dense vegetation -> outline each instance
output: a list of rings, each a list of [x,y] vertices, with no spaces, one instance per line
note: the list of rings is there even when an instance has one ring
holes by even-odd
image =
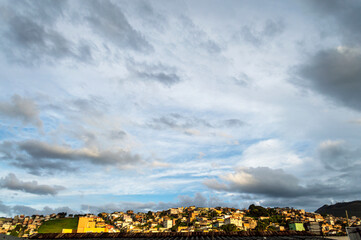
[[[19,237],[23,235],[24,233],[24,227],[20,226],[22,225],[17,225],[10,233],[11,236]]]
[[[249,206],[249,213],[248,211],[247,216],[253,217],[256,218],[263,216],[272,216],[277,214],[276,210],[272,208],[265,208],[261,206],[256,206],[253,204]]]
[[[228,232],[232,232],[237,231],[237,226],[233,224],[224,224],[226,225],[222,225],[221,228],[223,231]]]

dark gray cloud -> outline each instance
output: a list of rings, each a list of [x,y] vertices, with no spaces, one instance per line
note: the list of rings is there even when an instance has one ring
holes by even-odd
[[[145,79],[154,80],[159,82],[167,86],[170,86],[179,82],[180,82],[180,79],[178,75],[173,73],[155,72],[154,73],[148,72],[138,72],[137,75],[138,76]]]
[[[32,124],[38,127],[39,128],[41,128],[43,124],[39,116],[39,111],[37,106],[34,102],[34,101],[30,99],[24,98],[18,95],[13,95],[10,102],[0,102],[0,115],[3,116],[20,120],[25,124]]]
[[[36,214],[39,215],[48,215],[54,213],[66,212],[68,214],[77,214],[82,212],[80,212],[72,209],[66,206],[63,207],[53,208],[46,206],[42,209],[36,209],[28,206],[22,205],[18,205],[12,206],[4,204],[0,199],[0,213],[4,214],[7,216],[11,217],[11,216],[23,214],[27,216],[31,216]]]
[[[359,46],[361,42],[361,14],[360,16],[361,9],[361,2],[357,0],[347,0],[343,1],[335,0],[331,0],[329,1],[308,1],[309,3],[317,13],[321,14],[322,21],[328,21],[331,26],[337,26],[335,27],[330,27],[334,34],[341,37],[344,43],[352,46],[357,45]]]
[[[0,188],[5,188],[10,190],[21,191],[29,193],[31,193],[39,195],[55,195],[60,191],[65,189],[65,187],[56,185],[54,186],[38,184],[38,182],[36,181],[25,182],[18,179],[15,174],[11,173],[8,174],[8,175],[2,178],[1,177]]]
[[[177,113],[173,113],[167,115],[152,119],[150,123],[147,124],[148,127],[158,130],[171,129],[184,131],[188,129],[197,128],[235,128],[244,126],[245,123],[241,120],[237,119],[228,119],[217,121],[211,122],[207,120],[202,118],[192,117],[185,116]],[[183,132],[186,133],[188,132]]]
[[[3,142],[0,146],[0,151],[3,155],[2,159],[10,162],[17,166],[28,169],[30,173],[37,174],[43,171],[50,173],[53,171],[70,171],[75,169],[72,165],[72,163],[79,161],[87,162],[95,165],[106,166],[115,166],[121,169],[130,168],[143,162],[140,156],[136,154],[134,155],[127,151],[122,150],[110,151],[111,150],[100,151],[97,149],[84,148],[76,149],[63,145],[52,145],[48,143],[34,140],[26,140],[28,141],[16,142]]]
[[[213,125],[211,124],[207,121],[206,120],[194,117],[188,117],[175,113],[173,113],[168,115],[157,118],[153,118],[151,122],[147,125],[150,127],[158,130],[167,129],[171,128],[172,129],[184,130],[189,128],[202,127],[206,127],[213,128]]]
[[[76,214],[81,212],[72,209],[68,207],[65,207],[51,208],[47,206],[46,206],[42,209],[37,209],[30,207],[22,205],[16,205],[12,207],[11,206],[11,211],[12,215],[24,214],[25,215],[30,216],[35,214],[38,215],[48,215],[54,213],[66,212],[68,214]]]
[[[319,52],[306,61],[303,65],[298,66],[297,72],[301,79],[296,79],[293,83],[320,93],[328,97],[338,103],[359,111],[361,110],[361,61],[361,53],[359,49],[345,48],[341,47],[337,49],[333,49],[323,50]]]
[[[274,170],[267,167],[258,167],[256,168],[240,169],[233,173],[221,177],[226,181],[224,182],[220,182],[214,179],[205,180],[204,184],[209,187],[216,190],[220,191],[239,192],[243,193],[260,194],[272,197],[278,196],[287,197],[292,197],[299,196],[301,187],[297,178],[292,175],[285,173],[283,170],[279,169]]]
[[[4,25],[1,35],[3,52],[5,53],[9,60],[26,65],[33,65],[40,62],[44,62],[54,64],[56,60],[61,60],[66,58],[70,58],[86,62],[91,61],[92,58],[91,49],[85,41],[77,43],[74,43],[58,32],[55,27],[55,23],[59,17],[63,15],[63,10],[66,2],[53,4],[52,1],[32,2],[34,1],[21,1],[14,4],[10,3],[5,4],[0,7],[1,12],[0,17]]]
[[[245,123],[242,121],[238,119],[228,119],[223,121],[224,126],[230,127],[231,128],[235,128],[244,126]]]
[[[84,17],[84,18],[88,23],[93,32],[97,34],[106,41],[104,43],[111,42],[116,46],[123,49],[130,49],[141,52],[147,53],[153,50],[153,48],[143,35],[132,27],[125,16],[120,6],[109,1],[104,1],[92,0],[90,1],[86,1],[85,8],[89,10]],[[80,3],[83,5],[83,2]]]
[[[281,169],[273,169],[266,167],[259,167],[255,168],[245,168],[239,169],[234,173],[230,173],[221,177],[222,181],[214,179],[208,179],[203,182],[209,188],[219,191],[223,191],[237,193],[258,195],[259,197],[280,198],[311,197],[309,196],[324,198],[342,196],[355,196],[360,189],[350,186],[342,188],[336,187],[337,181],[336,177],[332,178],[336,181],[330,181],[326,184],[319,182],[313,183],[305,186],[301,184],[299,180],[294,176],[285,172]]]
[[[168,87],[170,87],[175,84],[179,83],[182,80],[178,73],[177,68],[170,66],[165,65],[161,63],[154,64],[142,63],[137,63],[130,59],[127,66],[128,70],[137,77],[145,81],[155,81],[160,83]]]
[[[69,37],[70,34],[59,27],[63,24],[68,24],[70,19],[72,24],[77,23],[84,31],[84,26],[88,26],[103,42],[102,46],[109,50],[108,45],[111,44],[117,48],[124,49],[134,50],[138,52],[148,53],[153,51],[153,47],[139,31],[135,30],[126,17],[121,7],[121,3],[114,3],[111,1],[105,1],[91,0],[86,2],[80,1],[58,1],[55,3],[52,1],[18,1],[14,3],[13,1],[6,1],[0,4],[0,19],[3,24],[0,34],[0,40],[2,40],[2,51],[10,61],[26,65],[33,65],[41,63],[58,64],[60,60],[72,59],[82,63],[94,63],[93,52],[99,50],[94,42],[90,39],[85,39],[80,36],[75,40]],[[143,3],[142,12],[146,12],[149,19],[153,19],[158,15],[153,12],[151,7]],[[73,11],[73,9],[81,7],[80,11]]]
[[[234,34],[233,38],[237,41],[242,40],[247,42],[257,47],[271,40],[284,32],[285,28],[285,23],[281,20],[267,20],[264,24],[261,30],[257,30],[254,26],[250,26],[246,25],[242,27],[240,31],[235,34]]]
[[[330,141],[330,140],[321,143],[318,149],[318,154],[321,161],[328,170],[346,171],[347,172],[352,170],[356,168],[360,170],[361,168],[361,148],[354,148],[348,145],[343,141]]]
[[[11,214],[11,207],[8,206],[4,204],[3,203],[0,199],[0,213],[7,214],[5,215],[10,216]]]
[[[315,211],[326,203],[331,203],[329,199],[321,198],[300,197],[296,197],[298,198],[294,198],[286,199],[282,198],[266,199],[261,202],[261,205],[265,207],[292,207],[298,209],[304,209],[308,211],[314,212]],[[340,200],[341,202],[345,199],[341,198]]]
[[[360,49],[361,37],[361,15],[359,14],[361,10],[361,2],[356,0],[339,1],[335,0],[325,2],[321,1],[309,1],[310,6],[312,6],[316,13],[319,14],[326,23],[333,27],[329,29],[329,34],[339,37],[344,46],[340,46],[334,49],[324,49],[320,50],[305,60],[303,64],[297,67],[297,75],[302,79],[297,79],[294,83],[310,89],[330,98],[339,104],[361,111],[361,96],[359,93],[361,89],[361,53]]]

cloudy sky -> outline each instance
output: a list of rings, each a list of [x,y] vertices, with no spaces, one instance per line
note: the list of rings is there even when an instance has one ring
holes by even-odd
[[[299,1],[212,1],[158,1],[80,1],[27,1],[1,0],[0,8],[0,215],[9,216],[22,213],[27,214],[57,212],[94,212],[133,209],[137,211],[157,210],[182,205],[247,207],[253,203],[265,206],[288,206],[313,211],[324,204],[361,199],[361,161],[361,2],[357,0]]]

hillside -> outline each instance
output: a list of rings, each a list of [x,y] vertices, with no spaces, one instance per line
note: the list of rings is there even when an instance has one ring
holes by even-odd
[[[351,202],[347,202],[337,203],[333,205],[325,205],[320,208],[316,210],[316,213],[325,214],[331,214],[338,217],[345,217],[345,210],[347,210],[348,214],[349,217],[354,216],[361,217],[361,201],[353,201]]]
[[[63,228],[68,229],[77,229],[78,222],[78,218],[61,218],[63,219],[58,219],[50,220],[45,222],[39,227],[38,232],[41,233],[61,233]]]

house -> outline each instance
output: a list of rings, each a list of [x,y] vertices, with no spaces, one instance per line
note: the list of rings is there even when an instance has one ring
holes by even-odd
[[[304,226],[302,222],[293,222],[295,223],[290,223],[289,225],[289,229],[292,231],[305,231],[305,230]]]

